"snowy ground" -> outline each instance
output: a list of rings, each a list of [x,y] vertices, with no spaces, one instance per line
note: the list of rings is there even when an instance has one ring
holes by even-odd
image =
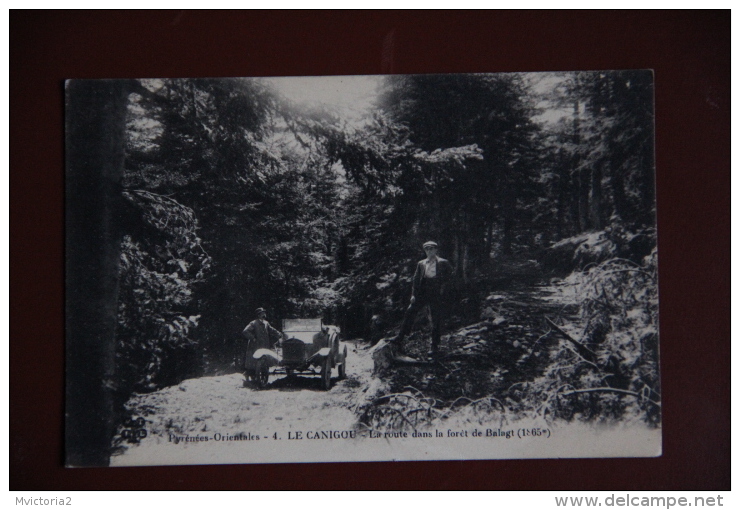
[[[520,416],[502,405],[512,385],[539,377],[550,363],[550,351],[565,341],[549,334],[543,317],[561,318],[564,329],[576,335],[581,333],[573,289],[559,281],[549,284],[492,292],[483,303],[481,321],[450,332],[442,338],[442,359],[438,364],[397,365],[391,374],[373,378],[373,361],[370,347],[362,341],[347,341],[349,349],[347,379],[339,381],[335,370],[331,391],[322,391],[319,377],[300,377],[271,376],[267,389],[259,390],[245,383],[241,373],[194,379],[149,394],[135,395],[126,405],[132,419],[141,418],[146,436],[137,441],[125,437],[137,431],[122,425],[114,440],[115,452],[111,459],[111,466],[179,464],[197,464],[449,459],[647,456],[660,455],[661,431],[639,422],[615,423],[609,426],[574,422],[548,423],[539,418]],[[413,423],[414,429],[432,436],[414,437],[410,428],[408,437],[386,437],[385,432],[396,434],[401,429],[384,427],[384,420],[411,413],[409,396],[382,402],[381,407],[395,408],[368,420],[368,403],[379,396],[402,393],[423,399],[430,398],[439,404],[434,420]],[[420,357],[427,351],[428,333],[416,332],[407,339],[406,349]],[[474,430],[484,433],[475,440]],[[527,437],[527,430],[537,432]]]
[[[240,448],[254,439],[244,441],[220,440],[232,436],[251,437],[260,436],[260,441],[274,440],[273,435],[277,433],[286,440],[288,433],[331,430],[353,430],[358,419],[352,410],[365,397],[361,389],[369,381],[372,371],[372,360],[365,345],[349,342],[347,379],[339,381],[335,370],[331,388],[328,392],[321,389],[320,378],[299,376],[289,380],[283,375],[270,377],[268,388],[259,391],[251,385],[244,387],[244,377],[237,373],[227,375],[186,380],[180,384],[148,394],[134,396],[127,405],[133,417],[144,417],[147,436],[136,445],[121,438],[122,428],[116,438],[119,447],[110,462],[114,466],[172,463],[171,457],[187,462],[183,457],[203,446],[198,438],[209,437],[209,450],[216,452],[226,449]]]

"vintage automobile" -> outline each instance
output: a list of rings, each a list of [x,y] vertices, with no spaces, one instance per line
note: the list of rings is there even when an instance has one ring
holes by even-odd
[[[266,349],[257,349],[247,361],[247,376],[260,388],[265,388],[271,374],[299,375],[320,375],[323,390],[331,389],[331,375],[333,367],[337,368],[339,379],[346,378],[347,354],[347,346],[340,342],[340,331],[337,326],[323,325],[322,319],[284,319],[282,325],[283,337],[274,350]]]

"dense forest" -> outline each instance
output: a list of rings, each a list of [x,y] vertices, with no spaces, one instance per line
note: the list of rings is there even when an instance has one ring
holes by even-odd
[[[456,329],[486,319],[491,292],[554,278],[578,288],[579,338],[563,338],[591,368],[575,365],[570,355],[554,352],[537,377],[514,390],[517,405],[536,409],[543,393],[554,387],[585,393],[591,407],[616,415],[626,410],[619,397],[634,394],[658,406],[657,341],[657,305],[652,73],[642,71],[527,74],[415,75],[379,77],[371,108],[350,119],[340,107],[298,101],[282,93],[273,80],[241,79],[138,80],[127,97],[125,163],[122,184],[120,273],[115,354],[115,392],[120,403],[134,392],[148,392],[195,376],[219,374],[232,370],[240,333],[258,307],[267,308],[269,320],[278,326],[281,318],[318,317],[341,327],[345,336],[373,342],[396,332],[408,301],[413,271],[423,242],[433,238],[456,271],[449,326]],[[648,406],[636,411],[655,423],[656,408]],[[553,328],[567,327],[550,316]]]

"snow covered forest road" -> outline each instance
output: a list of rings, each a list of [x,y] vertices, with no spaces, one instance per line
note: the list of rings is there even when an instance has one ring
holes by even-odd
[[[303,431],[352,430],[358,419],[352,410],[365,395],[357,389],[366,384],[372,373],[373,364],[367,346],[346,341],[349,349],[347,379],[339,381],[334,370],[331,390],[322,391],[320,377],[296,376],[289,380],[285,375],[271,376],[267,389],[257,390],[251,383],[245,388],[243,375],[237,373],[186,380],[179,384],[148,394],[135,394],[128,403],[127,408],[134,420],[140,417],[144,419],[144,427],[121,427],[113,440],[118,449],[111,458],[111,466],[172,463],[173,459],[183,460],[193,450],[205,445],[215,458],[224,453],[216,453],[250,441],[276,441],[275,433],[285,439],[285,430]],[[133,443],[122,435],[130,435],[145,429],[147,436]],[[243,458],[242,462],[253,462],[253,459]]]
[[[332,388],[327,392],[322,390],[320,377],[271,375],[267,389],[259,390],[249,382],[245,388],[243,375],[236,373],[191,379],[148,394],[135,394],[126,405],[129,422],[120,427],[114,439],[115,452],[111,459],[112,466],[156,464],[192,463],[191,454],[204,463],[204,455],[216,462],[258,462],[248,454],[256,441],[273,443],[294,438],[296,434],[311,435],[325,431],[365,431],[366,427],[358,427],[360,410],[381,394],[406,391],[408,387],[420,388],[439,398],[441,407],[463,394],[476,398],[492,394],[503,399],[503,391],[515,382],[532,378],[543,369],[548,357],[530,358],[530,347],[542,333],[534,316],[548,312],[554,315],[566,305],[572,305],[572,296],[552,287],[527,287],[516,291],[512,290],[491,294],[484,305],[485,321],[453,329],[443,336],[443,351],[447,359],[437,366],[422,364],[396,367],[392,374],[373,377],[373,345],[360,339],[344,342],[348,347],[348,378],[340,381],[333,371]],[[428,346],[425,319],[421,318],[406,346],[414,355],[422,356]],[[485,415],[497,409],[473,409],[476,419],[485,419]],[[463,423],[470,417],[464,412],[455,421]],[[146,437],[132,438],[138,431],[146,430]],[[371,423],[376,429],[385,430],[386,425]]]
[[[633,348],[632,336],[648,343],[654,335],[654,322],[643,311],[646,300],[629,297],[642,288],[619,285],[630,304],[625,315],[634,336],[617,330],[599,344],[581,344],[592,322],[579,314],[579,283],[555,279],[528,283],[503,282],[481,302],[481,314],[476,322],[458,320],[442,338],[441,357],[436,363],[385,363],[385,337],[374,346],[361,339],[348,341],[347,379],[339,380],[334,369],[331,390],[323,392],[320,377],[271,375],[267,388],[259,390],[237,373],[190,379],[148,394],[135,394],[126,405],[126,417],[113,440],[112,466],[182,464],[329,461],[353,457],[357,460],[408,459],[423,456],[413,438],[432,437],[476,428],[496,430],[501,427],[543,429],[562,438],[552,442],[550,456],[560,456],[578,447],[581,434],[596,434],[587,422],[600,421],[619,437],[618,422],[629,423],[643,435],[634,450],[659,443],[660,403],[658,390],[645,384],[652,361]],[[421,360],[428,346],[428,325],[422,317],[405,343],[406,351]],[[528,450],[509,444],[497,454],[500,458],[541,455],[541,445]],[[474,450],[461,456],[457,442],[446,458],[472,458],[481,453]],[[606,269],[594,268],[610,278],[626,278],[625,272],[616,272],[610,263]],[[582,390],[583,383],[596,375],[601,386]],[[617,355],[624,366],[605,361]],[[616,382],[613,388],[602,382],[606,377]],[[596,446],[592,444],[580,454],[591,454]],[[610,398],[595,399],[591,393],[605,394]],[[581,351],[594,357],[592,362],[584,359]],[[401,443],[387,441],[400,438],[412,438]],[[598,420],[599,413],[612,417]],[[606,448],[603,455],[614,455]],[[515,274],[513,266],[506,273]]]

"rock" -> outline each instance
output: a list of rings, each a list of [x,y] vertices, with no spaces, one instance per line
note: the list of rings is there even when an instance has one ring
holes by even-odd
[[[520,342],[517,340],[516,340],[512,342],[513,347],[517,348],[521,346],[521,342]]]
[[[387,339],[382,339],[369,351],[372,357],[374,365],[373,374],[382,374],[389,370],[392,365],[394,357],[390,343],[388,343]]]
[[[477,345],[477,343],[470,343],[464,346],[463,345],[463,349],[471,349]]]
[[[481,319],[493,319],[496,315],[495,311],[490,307],[485,307],[487,308],[484,308],[480,315]]]

